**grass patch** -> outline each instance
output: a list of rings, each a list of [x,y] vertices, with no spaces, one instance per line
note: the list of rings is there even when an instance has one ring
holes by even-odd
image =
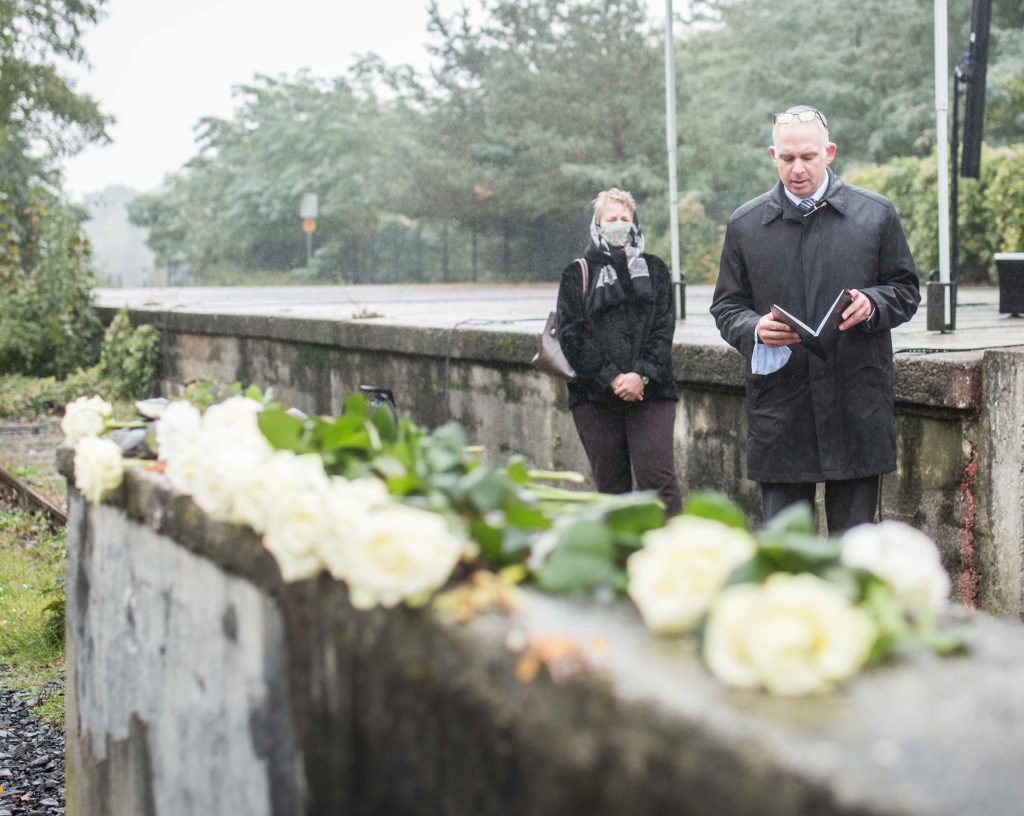
[[[0,683],[9,688],[28,690],[36,696],[36,713],[47,721],[63,726],[64,712],[63,684],[57,689],[51,685],[63,676],[64,648],[64,576],[66,548],[64,531],[56,535],[50,532],[43,516],[0,507],[0,664],[6,668],[0,676]]]

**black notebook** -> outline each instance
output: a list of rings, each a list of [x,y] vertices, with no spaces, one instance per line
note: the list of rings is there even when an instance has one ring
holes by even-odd
[[[843,289],[823,317],[816,328],[812,328],[779,305],[774,304],[771,309],[772,318],[788,325],[800,336],[802,344],[811,352],[823,360],[827,359],[833,351],[839,335],[838,327],[842,320],[842,314],[854,300],[849,289]]]

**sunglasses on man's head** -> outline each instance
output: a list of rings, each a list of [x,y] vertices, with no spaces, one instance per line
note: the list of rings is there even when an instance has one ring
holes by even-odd
[[[807,123],[812,122],[816,119],[820,120],[824,127],[828,127],[827,121],[824,115],[815,109],[809,109],[796,112],[773,113],[774,123],[783,125],[795,122],[802,122]]]

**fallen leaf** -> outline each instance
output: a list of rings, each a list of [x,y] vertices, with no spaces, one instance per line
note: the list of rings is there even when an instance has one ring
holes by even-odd
[[[525,647],[515,672],[516,679],[523,683],[531,682],[536,678],[542,665],[547,668],[549,674],[555,682],[561,682],[590,667],[591,663],[585,651],[570,638],[562,636],[545,638],[532,636],[527,638]]]
[[[456,622],[464,623],[472,620],[483,612],[496,611],[507,614],[515,610],[519,603],[519,597],[514,578],[506,574],[498,574],[485,570],[477,570],[462,584],[436,597],[433,603],[435,608],[452,616]]]

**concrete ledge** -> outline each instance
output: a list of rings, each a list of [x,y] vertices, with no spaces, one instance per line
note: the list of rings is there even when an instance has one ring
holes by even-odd
[[[148,323],[168,332],[307,344],[356,352],[386,353],[486,363],[504,366],[527,367],[536,350],[539,327],[527,329],[486,329],[463,327],[451,330],[395,324],[382,320],[350,321],[273,316],[133,310],[130,315],[135,324]],[[896,398],[900,404],[963,412],[978,411],[981,392],[981,352],[952,352],[925,356],[898,355],[896,359]],[[677,381],[696,387],[724,388],[738,392],[743,386],[743,359],[725,344],[685,344],[677,341],[672,354]],[[114,308],[99,309],[105,321],[113,317]]]
[[[399,408],[423,426],[436,427],[453,418],[463,424],[470,439],[498,459],[521,453],[536,467],[590,471],[565,401],[565,384],[530,368],[540,323],[486,329],[465,325],[452,329],[375,320],[214,313],[211,304],[188,312],[137,308],[131,319],[160,327],[163,339],[161,389],[171,395],[200,376],[272,387],[277,400],[310,413],[337,415],[345,397],[365,382],[394,389]],[[1024,417],[1024,399],[1003,398],[1001,382],[1017,395],[1024,366],[1023,350],[953,351],[931,354],[915,353],[908,347],[895,358],[897,455],[896,470],[882,479],[882,517],[903,520],[928,533],[938,544],[957,599],[999,614],[1024,617],[1024,557],[1019,542],[1024,539],[1024,476],[1014,456]],[[672,358],[681,396],[676,413],[674,458],[682,491],[718,490],[734,498],[757,523],[761,512],[758,486],[746,478],[745,453],[746,419],[741,356],[698,326],[676,341]]]
[[[627,602],[603,604],[557,599],[530,592],[514,616],[487,615],[456,625],[430,610],[359,613],[348,605],[343,586],[326,578],[286,586],[252,533],[208,520],[189,499],[173,495],[162,476],[133,470],[119,492],[103,506],[89,506],[72,488],[68,593],[68,804],[77,816],[112,814],[179,816],[234,812],[250,814],[489,814],[519,816],[686,813],[711,815],[945,814],[1018,815],[1024,795],[1021,755],[1024,720],[1024,628],[975,614],[976,643],[971,657],[944,660],[921,654],[867,672],[838,694],[798,702],[727,690],[707,674],[690,644],[650,637]],[[515,680],[517,657],[506,645],[510,637],[568,637],[591,657],[592,667],[557,683],[544,674],[529,684]]]

